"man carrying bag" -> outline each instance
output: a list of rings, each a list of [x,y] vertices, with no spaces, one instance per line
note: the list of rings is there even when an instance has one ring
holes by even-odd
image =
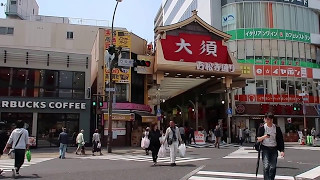
[[[10,157],[15,159],[14,165],[14,169],[12,169],[12,175],[14,179],[16,175],[20,175],[19,172],[20,169],[24,162],[25,154],[27,148],[28,151],[29,147],[29,142],[28,144],[29,139],[29,135],[27,130],[22,127],[24,127],[24,123],[22,120],[18,120],[17,122],[17,126],[15,130],[13,130],[10,136],[6,146],[4,150],[4,153],[8,152],[8,151],[11,146],[11,149],[9,153]]]

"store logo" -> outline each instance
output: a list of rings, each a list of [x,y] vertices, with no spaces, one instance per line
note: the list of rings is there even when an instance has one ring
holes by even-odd
[[[54,109],[70,109],[85,110],[86,108],[86,103],[82,103],[78,102],[74,103],[75,102],[45,102],[27,101],[0,101],[0,107],[3,108],[19,108],[38,109],[47,109],[45,108]]]
[[[230,24],[234,24],[235,22],[235,15],[231,14],[227,14],[229,15],[222,16],[222,25],[225,26]]]
[[[251,72],[251,68],[248,66],[240,66],[242,73],[243,74],[250,74]]]

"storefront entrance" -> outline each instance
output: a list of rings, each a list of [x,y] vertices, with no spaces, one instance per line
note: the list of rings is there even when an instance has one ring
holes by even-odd
[[[19,120],[23,120],[25,123],[25,127],[28,131],[29,132],[29,136],[31,136],[32,131],[33,119],[33,113],[18,113],[2,112],[1,115],[1,121],[5,122],[5,126],[6,124],[5,130],[9,132],[9,133],[16,128],[16,122]]]
[[[69,145],[73,146],[75,145],[75,141],[79,128],[79,124],[80,114],[67,114],[63,113],[59,114],[44,113],[39,113],[38,116],[38,123],[37,128],[38,126],[37,135],[37,147],[54,147],[59,146],[58,138],[60,133],[62,132],[62,128],[64,127],[68,130],[67,131],[69,138]]]

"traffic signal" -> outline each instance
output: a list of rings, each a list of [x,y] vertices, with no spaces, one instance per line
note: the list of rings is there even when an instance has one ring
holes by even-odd
[[[98,96],[98,104],[99,108],[103,107],[103,97],[102,96]]]
[[[96,96],[92,96],[92,103],[93,107],[96,107],[97,105],[97,97]]]
[[[301,109],[301,105],[296,103],[294,103],[293,106],[293,110],[296,111],[300,111]]]
[[[97,114],[97,128],[100,129],[102,124],[102,114]]]
[[[111,56],[115,53],[115,49],[114,45],[111,45],[108,49],[108,51]]]
[[[140,60],[135,60],[134,65],[134,67],[141,66],[146,67],[150,67],[151,63],[150,61]]]

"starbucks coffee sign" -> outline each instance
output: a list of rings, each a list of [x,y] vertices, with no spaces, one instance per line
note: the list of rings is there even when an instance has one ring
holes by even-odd
[[[18,108],[37,109],[66,109],[85,110],[86,108],[86,103],[82,102],[55,102],[37,101],[24,101],[8,100],[4,100],[0,101],[0,108]]]

